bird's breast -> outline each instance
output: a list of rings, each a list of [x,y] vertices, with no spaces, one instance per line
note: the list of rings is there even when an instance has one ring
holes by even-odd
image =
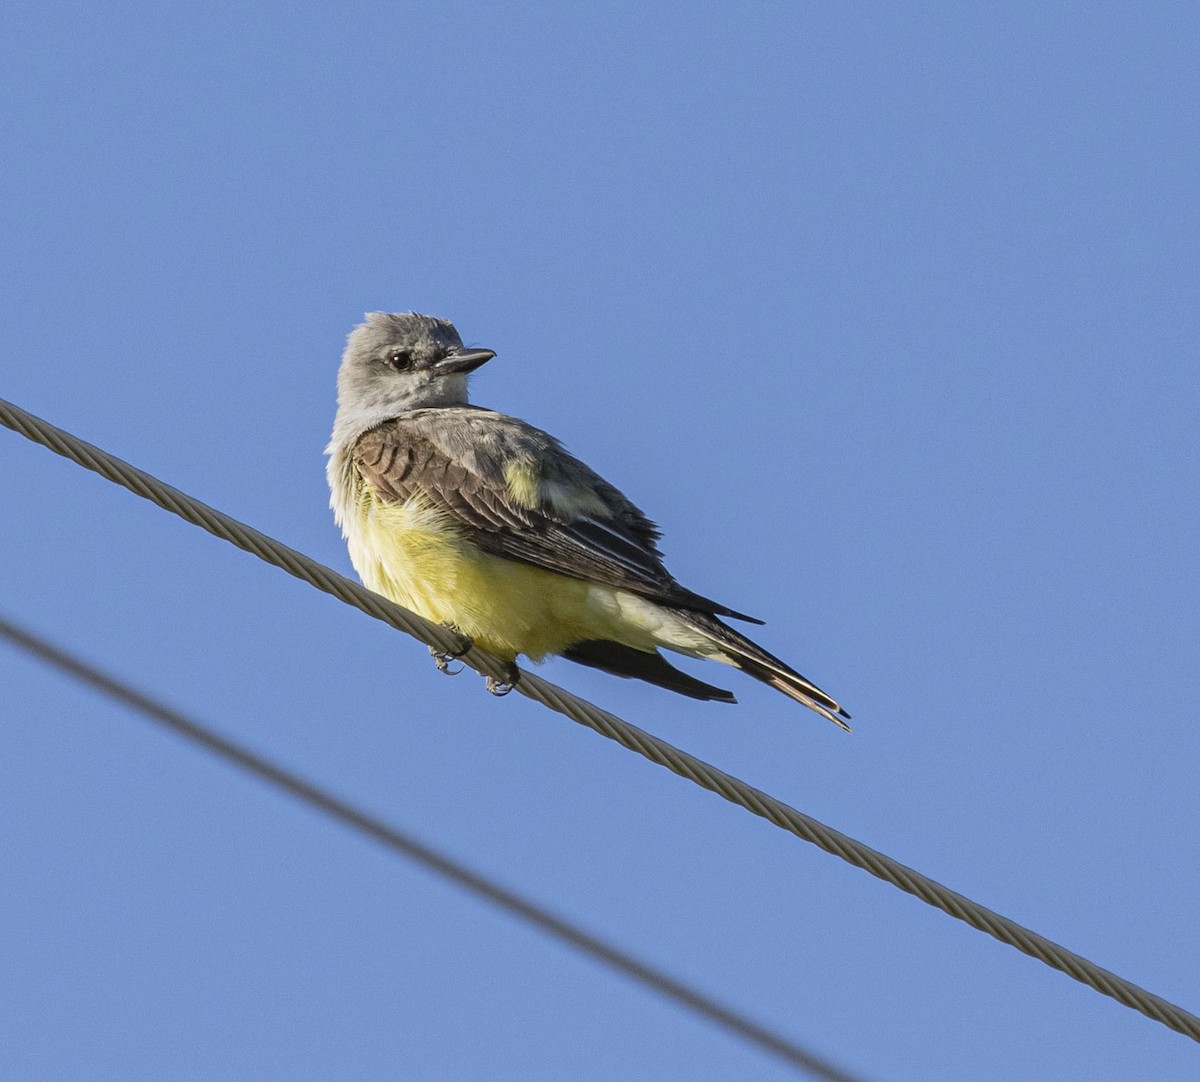
[[[462,528],[450,517],[415,498],[401,504],[389,504],[367,498],[344,522],[351,561],[366,586],[432,621],[454,626],[488,652],[509,660],[522,653],[536,660],[562,651],[575,642],[594,636],[594,616],[587,583],[483,551],[469,539]]]

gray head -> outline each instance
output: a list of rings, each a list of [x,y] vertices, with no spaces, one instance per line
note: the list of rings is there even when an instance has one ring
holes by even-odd
[[[448,321],[416,313],[373,313],[349,334],[338,375],[338,411],[334,429],[334,440],[352,438],[385,420],[414,409],[462,405],[467,403],[467,375],[496,355],[490,350],[465,348],[454,326]]]

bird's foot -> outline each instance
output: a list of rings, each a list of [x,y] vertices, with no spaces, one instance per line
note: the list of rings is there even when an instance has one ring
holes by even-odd
[[[429,649],[437,668],[442,674],[452,676],[457,675],[463,671],[464,666],[460,664],[456,667],[452,667],[452,663],[455,659],[456,655],[448,653],[440,652],[434,647],[430,647]]]
[[[487,676],[485,681],[485,685],[488,691],[494,696],[501,697],[510,693],[514,688],[515,684],[510,682],[500,681],[493,677]]]
[[[428,648],[440,673],[451,676],[456,675],[463,671],[464,666],[460,665],[456,668],[451,668],[451,663],[466,654],[472,648],[473,642],[468,638],[462,635],[462,645],[455,651],[440,651],[435,647],[431,646]],[[450,629],[461,635],[454,627]]]
[[[495,696],[500,697],[507,695],[514,689],[520,677],[520,672],[515,663],[510,663],[507,671],[503,680],[490,676],[485,676],[485,685],[488,692]]]

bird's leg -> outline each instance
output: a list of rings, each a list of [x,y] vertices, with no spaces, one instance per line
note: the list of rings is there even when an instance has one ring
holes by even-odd
[[[520,671],[514,662],[510,662],[507,667],[507,671],[503,681],[489,675],[485,677],[485,684],[487,691],[498,697],[506,696],[514,689],[520,677]]]
[[[451,668],[451,662],[465,655],[473,646],[472,641],[451,625],[445,625],[461,637],[461,644],[458,649],[451,651],[439,651],[436,647],[430,646],[428,648],[439,671],[446,675],[456,675],[462,671],[464,666],[461,665],[457,668]]]

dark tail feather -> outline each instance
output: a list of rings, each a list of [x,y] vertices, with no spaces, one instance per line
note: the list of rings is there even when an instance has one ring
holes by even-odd
[[[576,644],[563,652],[562,656],[572,661],[622,677],[640,679],[696,699],[736,703],[734,696],[728,691],[705,683],[677,669],[657,652],[645,652],[609,640],[588,640]]]
[[[781,674],[752,661],[739,658],[737,663],[744,671],[821,715],[847,732],[853,731],[844,719],[849,719],[850,715],[833,699],[802,676],[795,673]]]
[[[851,717],[837,701],[785,663],[715,617],[680,609],[672,609],[673,613],[695,628],[712,637],[743,671],[811,709],[848,732],[851,728],[844,722]]]

